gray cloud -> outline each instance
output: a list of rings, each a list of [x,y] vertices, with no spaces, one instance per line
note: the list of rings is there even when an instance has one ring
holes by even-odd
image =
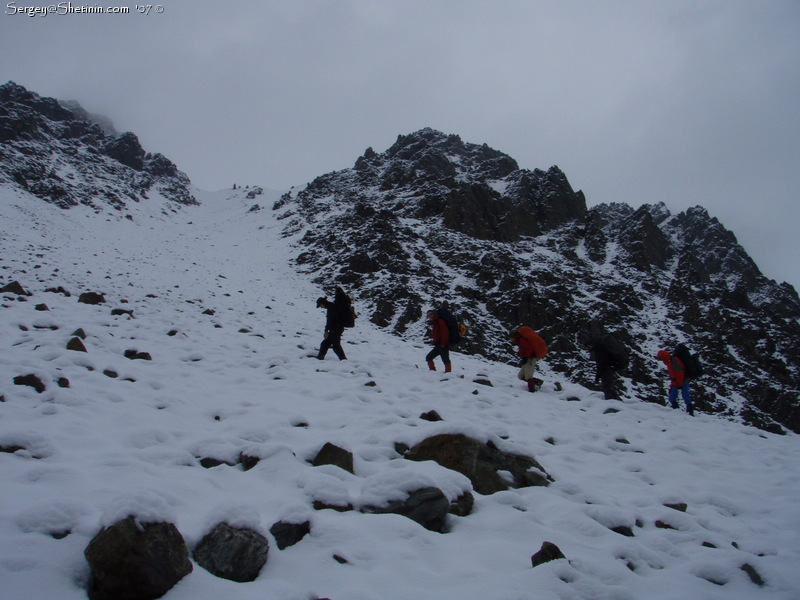
[[[319,174],[350,166],[366,147],[385,150],[397,136],[428,126],[507,152],[526,168],[545,168],[557,163],[591,203],[620,201],[635,205],[664,201],[674,212],[700,203],[731,229],[769,277],[800,285],[796,229],[800,221],[799,107],[800,103],[800,4],[794,0],[756,0],[643,2],[636,0],[514,0],[398,0],[165,1],[163,13],[118,15],[80,14],[40,17],[0,14],[0,80],[11,79],[43,95],[77,99],[88,109],[109,115],[119,129],[136,131],[147,150],[164,152],[201,187],[212,190],[238,183],[280,188],[303,184]],[[29,0],[13,6],[36,6]]]

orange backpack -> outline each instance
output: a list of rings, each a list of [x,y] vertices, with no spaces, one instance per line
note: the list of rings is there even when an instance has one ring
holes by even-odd
[[[520,335],[528,341],[530,342],[534,350],[534,356],[538,359],[544,358],[548,352],[548,348],[546,342],[531,328],[527,326],[522,326],[519,330]]]

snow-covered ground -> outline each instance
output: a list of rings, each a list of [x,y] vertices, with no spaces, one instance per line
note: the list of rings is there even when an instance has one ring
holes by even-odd
[[[215,577],[198,566],[164,597],[170,600],[284,600],[533,599],[800,599],[800,470],[797,435],[777,436],[704,414],[694,416],[632,399],[610,402],[545,370],[543,391],[530,395],[512,367],[454,353],[454,373],[430,372],[424,366],[425,345],[383,334],[363,318],[344,335],[348,361],[314,359],[325,319],[314,300],[325,293],[291,270],[289,241],[280,239],[269,195],[246,201],[243,190],[198,195],[203,205],[174,212],[134,205],[130,220],[115,211],[96,214],[85,208],[63,211],[11,190],[0,190],[0,286],[16,280],[33,294],[25,303],[6,293],[0,299],[0,445],[16,452],[0,452],[0,598],[9,600],[84,599],[89,570],[82,552],[100,528],[128,515],[174,522],[191,548],[220,520],[257,528],[270,539],[269,526],[280,520],[311,520],[311,534],[285,551],[271,543],[268,561],[255,583],[236,583]],[[358,506],[401,497],[408,490],[435,484],[452,499],[471,487],[466,477],[433,464],[407,461],[395,452],[395,443],[411,445],[441,432],[460,432],[537,459],[556,481],[548,487],[525,488],[477,497],[472,515],[449,518],[449,533],[434,533],[401,516],[312,509],[313,500]],[[356,474],[308,463],[327,441],[354,452]],[[262,458],[255,468],[199,466],[199,457],[235,461],[241,452]],[[567,558],[532,568],[530,558],[546,540],[558,545]],[[12,383],[15,376],[35,374],[47,385],[44,392]],[[65,349],[73,331],[85,330],[87,353]],[[79,304],[78,293],[103,292],[106,304]],[[150,353],[151,361],[124,358],[126,349]],[[434,409],[445,419],[434,424],[419,417]],[[748,564],[764,580],[761,586],[743,569]],[[73,296],[43,291],[59,285]],[[627,525],[633,538],[610,530]],[[685,513],[665,506],[685,502]],[[114,307],[134,312],[113,317]],[[248,213],[256,201],[265,209]]]

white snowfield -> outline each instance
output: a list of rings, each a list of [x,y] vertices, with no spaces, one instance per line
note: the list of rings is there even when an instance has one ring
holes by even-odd
[[[198,566],[163,597],[169,600],[308,600],[325,597],[334,600],[518,600],[799,599],[800,588],[800,445],[797,435],[778,436],[702,413],[695,417],[632,398],[611,402],[544,369],[542,392],[529,394],[511,366],[453,353],[453,374],[427,371],[423,341],[405,341],[376,329],[364,316],[343,336],[349,361],[312,359],[321,340],[325,314],[314,307],[316,298],[327,293],[292,271],[293,240],[280,239],[270,194],[247,201],[244,190],[197,194],[203,206],[173,209],[158,199],[129,208],[132,220],[112,209],[96,214],[85,207],[64,211],[14,190],[0,189],[0,286],[16,281],[33,294],[24,303],[11,294],[0,295],[0,464],[0,597],[4,600],[84,599],[90,571],[82,551],[103,526],[132,514],[142,522],[174,522],[191,549],[219,521],[258,529],[271,541],[268,562],[254,583],[237,583],[216,577]],[[474,511],[467,517],[448,516],[448,533],[435,533],[402,516],[359,513],[359,506],[384,503],[431,484],[452,500],[471,488],[468,478],[433,463],[405,461],[394,449],[443,432],[458,432],[537,459],[555,481],[550,485],[475,496]],[[279,520],[311,522],[311,533],[293,546],[279,551],[268,531]],[[332,466],[314,467],[308,463],[327,441],[354,453],[354,475]],[[235,462],[241,453],[261,458],[253,470],[224,465],[203,469],[201,457]],[[532,568],[531,557],[548,540],[567,557]],[[86,353],[65,349],[76,329],[84,329]],[[37,374],[46,390],[13,384],[15,376]],[[354,505],[355,511],[313,510],[313,501]],[[79,293],[103,292],[106,304],[79,304]],[[149,352],[153,360],[129,360],[125,351]],[[443,416],[441,423],[419,419],[431,409]],[[43,291],[62,285],[72,296]],[[633,538],[611,530],[628,526]],[[665,505],[686,503],[685,513]],[[115,307],[134,312],[114,316]],[[247,212],[257,202],[264,210]]]

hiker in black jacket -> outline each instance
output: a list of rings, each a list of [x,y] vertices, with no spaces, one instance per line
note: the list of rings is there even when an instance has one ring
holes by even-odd
[[[327,308],[327,314],[324,338],[320,346],[319,353],[317,358],[323,361],[327,352],[331,347],[339,360],[346,360],[346,356],[341,344],[341,338],[345,328],[352,319],[350,308],[350,300],[346,293],[340,287],[336,287],[335,292],[335,297],[333,302],[328,301],[325,297],[318,298],[316,304],[317,308]]]
[[[595,384],[600,382],[606,400],[619,399],[617,388],[617,370],[623,370],[627,365],[627,353],[618,341],[609,334],[589,338],[587,345],[596,364]]]

